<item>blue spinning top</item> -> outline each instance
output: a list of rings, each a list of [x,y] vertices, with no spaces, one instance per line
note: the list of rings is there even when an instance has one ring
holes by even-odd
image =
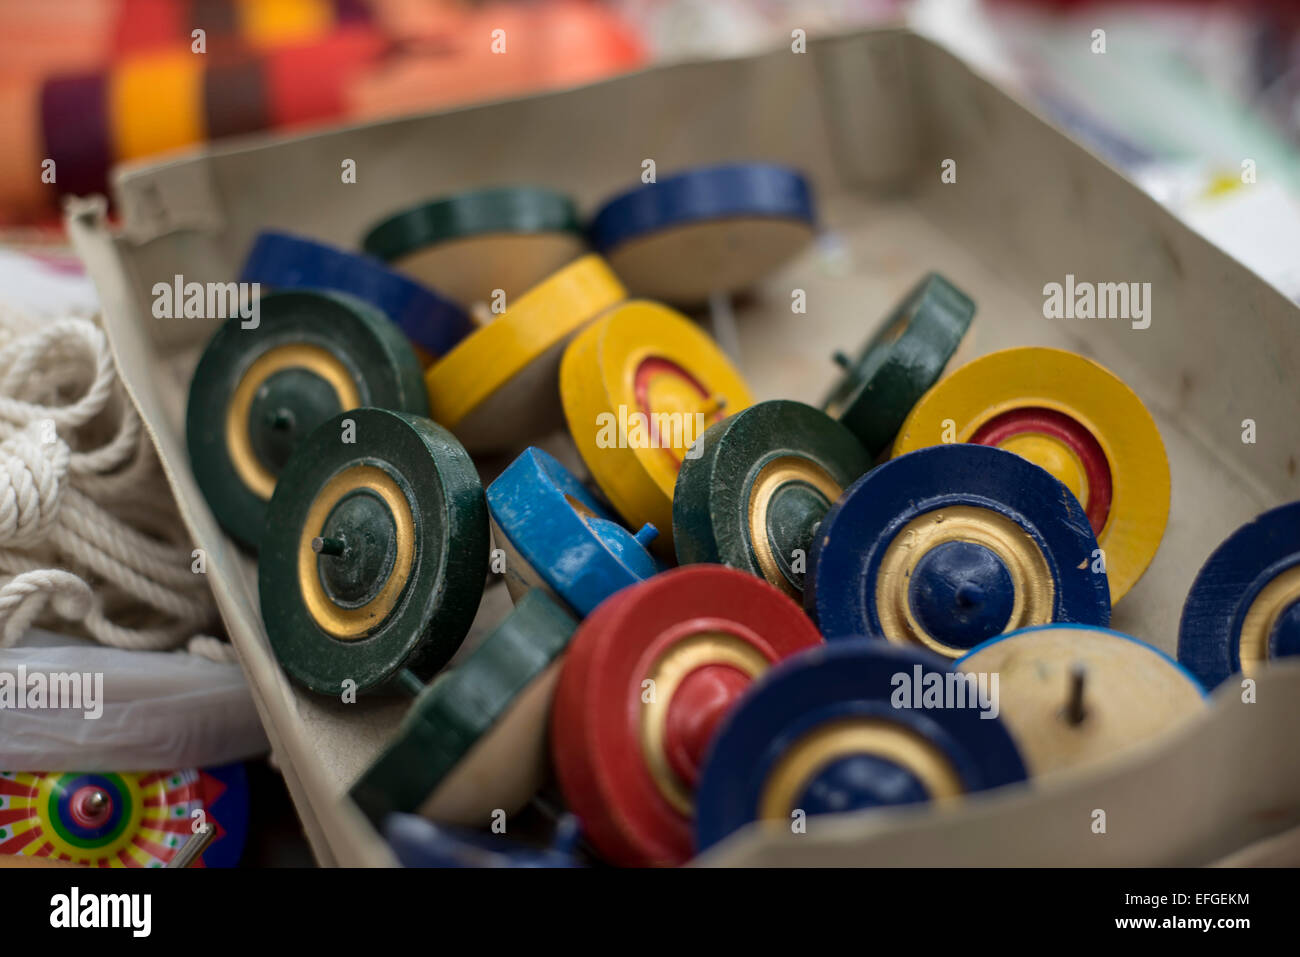
[[[797,171],[761,162],[689,169],[652,183],[638,186],[609,200],[595,215],[588,229],[591,245],[603,255],[634,295],[681,304],[699,304],[715,293],[728,293],[753,285],[789,260],[808,244],[814,235],[815,215],[810,183]]]
[[[1211,555],[1197,575],[1184,606],[1179,631],[1178,660],[1211,690],[1237,672],[1253,678],[1271,660],[1300,654],[1300,501],[1269,510],[1231,534]]]
[[[439,826],[417,815],[393,813],[384,820],[384,835],[403,867],[466,868],[570,868],[583,866],[574,855],[580,831],[575,817],[566,814],[559,819],[550,847],[533,847],[479,831]]]
[[[515,602],[531,587],[541,587],[559,598],[583,618],[610,594],[654,575],[663,567],[646,549],[658,534],[653,525],[646,524],[634,535],[617,523],[588,490],[552,456],[539,448],[529,447],[487,488],[487,499],[492,520],[494,540],[506,553],[506,584]]]
[[[704,850],[753,820],[798,832],[814,827],[814,816],[958,798],[968,793],[1024,780],[1027,772],[1015,743],[997,716],[987,680],[981,688],[978,677],[957,674],[945,660],[921,651],[860,639],[810,649],[786,660],[760,679],[719,727],[708,752],[696,800],[697,850]]]
[[[241,282],[259,282],[276,289],[321,289],[350,294],[380,310],[399,327],[416,348],[424,365],[446,353],[474,328],[469,314],[453,301],[368,256],[349,252],[312,240],[276,231],[265,231],[259,234],[245,261],[240,277]]]
[[[1101,625],[1109,623],[1110,603],[1104,560],[1085,514],[1070,491],[1048,472],[1007,451],[971,444],[933,446],[886,462],[854,483],[825,515],[815,538],[805,581],[805,606],[828,639],[865,636],[921,646],[949,658],[957,658],[976,645],[1011,630],[1057,621]]]

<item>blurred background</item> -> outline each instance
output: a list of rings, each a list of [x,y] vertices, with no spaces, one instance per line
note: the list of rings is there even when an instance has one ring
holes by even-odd
[[[1291,0],[1163,0],[1159,2],[1097,2],[1086,0],[431,0],[0,0],[0,244],[27,247],[59,243],[57,194],[105,191],[109,166],[195,144],[265,130],[293,130],[437,108],[579,84],[654,64],[689,58],[737,55],[788,42],[795,27],[813,35],[881,23],[906,23],[944,43],[1122,168],[1181,217],[1290,294],[1300,297],[1300,266],[1289,253],[1300,233],[1295,197],[1300,191],[1300,5]],[[489,43],[495,29],[511,38],[508,56],[494,56]],[[1243,161],[1252,160],[1260,189],[1241,190]],[[45,159],[56,160],[57,184],[41,181]],[[1105,54],[1096,51],[1096,30],[1105,31]]]

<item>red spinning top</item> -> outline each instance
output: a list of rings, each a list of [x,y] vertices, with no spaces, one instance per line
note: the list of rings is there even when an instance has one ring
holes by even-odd
[[[628,866],[677,865],[691,857],[694,793],[704,756],[717,725],[757,676],[775,662],[823,640],[817,630],[794,602],[762,579],[720,565],[697,564],[668,571],[619,592],[600,605],[580,627],[569,648],[555,696],[551,724],[552,749],[561,789],[592,844],[611,863]]]

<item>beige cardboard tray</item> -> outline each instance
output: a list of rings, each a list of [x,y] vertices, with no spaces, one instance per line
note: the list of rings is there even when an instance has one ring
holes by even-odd
[[[1144,578],[1115,610],[1113,625],[1173,652],[1181,604],[1200,564],[1223,537],[1262,510],[1300,497],[1300,396],[1290,378],[1300,363],[1300,315],[1295,304],[1185,227],[1123,177],[931,42],[892,28],[819,40],[801,54],[785,49],[749,58],[668,66],[560,93],[292,138],[259,138],[121,171],[115,180],[122,223],[111,229],[95,200],[70,205],[68,226],[102,294],[106,322],[122,372],[155,440],[193,540],[208,552],[208,574],[315,853],[323,864],[384,864],[392,858],[342,794],[398,722],[402,702],[336,705],[290,686],[271,654],[259,615],[253,566],[219,531],[190,474],[182,428],[187,379],[212,321],[153,318],[150,287],[179,273],[188,281],[229,281],[258,229],[277,226],[354,247],[368,222],[421,198],[486,184],[536,181],[571,192],[585,208],[639,177],[643,159],[654,159],[661,175],[682,166],[738,159],[772,160],[803,168],[813,179],[828,239],[738,303],[739,361],[758,396],[820,400],[836,348],[853,348],[922,272],[937,268],[978,301],[973,354],[1019,344],[1057,345],[1094,357],[1125,378],[1150,407],[1164,435],[1173,475],[1171,520],[1160,551]],[[1300,822],[1300,667],[1276,667],[1260,681],[1258,704],[1243,705],[1230,687],[1203,720],[1101,770],[982,797],[950,812],[898,811],[830,820],[813,834],[744,833],[709,855],[706,862],[780,864],[1161,864],[1208,863]],[[1044,319],[1043,286],[1069,275],[1092,281],[1151,282],[1152,323],[1141,331],[1122,321]],[[504,614],[509,604],[500,586],[489,589],[475,627],[478,634]],[[789,304],[795,287],[807,291],[808,314],[793,315]],[[1108,836],[1091,833],[1094,808],[1109,812]],[[1258,444],[1242,444],[1242,420],[1255,419]],[[957,183],[940,182],[944,159],[957,161]],[[356,183],[342,183],[343,161],[356,161]]]

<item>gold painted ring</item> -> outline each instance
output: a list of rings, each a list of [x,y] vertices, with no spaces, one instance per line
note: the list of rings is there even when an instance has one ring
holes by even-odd
[[[909,727],[879,719],[855,718],[833,721],[816,727],[794,742],[783,754],[765,780],[759,802],[759,819],[787,826],[801,796],[815,778],[838,760],[858,755],[869,754],[898,766],[915,777],[932,800],[945,801],[960,797],[964,790],[960,778],[949,757],[931,742]]]
[[[1256,677],[1271,658],[1269,647],[1270,640],[1283,615],[1289,612],[1300,600],[1300,564],[1283,571],[1265,585],[1251,603],[1243,617],[1239,638],[1238,656],[1243,676],[1250,678]]]
[[[693,812],[692,782],[684,781],[668,759],[666,740],[668,736],[669,713],[676,693],[683,680],[697,669],[705,666],[732,668],[754,680],[772,664],[759,649],[762,640],[743,628],[743,635],[715,629],[691,633],[677,638],[646,671],[646,680],[652,681],[655,692],[653,699],[642,708],[640,714],[640,744],[647,769],[662,797],[680,813],[689,817]]]
[[[339,639],[350,640],[364,637],[393,611],[410,574],[414,555],[415,529],[411,506],[404,492],[390,474],[372,465],[358,465],[337,473],[318,492],[308,510],[299,540],[298,577],[304,603],[310,616],[321,629]],[[331,514],[342,501],[355,494],[369,494],[381,501],[392,522],[395,552],[372,597],[360,605],[349,607],[339,602],[326,591],[319,565],[331,559],[320,551],[322,538]]]
[[[714,735],[696,796],[696,848],[703,851],[752,821],[798,834],[811,832],[820,815],[933,802],[943,805],[972,793],[1025,780],[1026,770],[1015,741],[989,708],[988,688],[958,699],[957,677],[943,662],[922,650],[858,639],[806,650],[766,673],[746,694]]]
[[[950,542],[972,543],[988,550],[1003,564],[1012,585],[1012,604],[1005,632],[1053,621],[1055,592],[1051,570],[1038,544],[1015,522],[991,510],[970,506],[952,506],[927,512],[909,521],[890,542],[881,560],[876,585],[876,609],[884,636],[890,641],[901,644],[917,643],[947,658],[960,658],[970,648],[948,644],[934,635],[918,620],[911,598],[914,574],[930,550]]]
[[[288,369],[303,369],[323,379],[333,390],[340,409],[352,409],[360,405],[360,395],[352,374],[336,356],[323,348],[306,343],[292,343],[271,348],[256,358],[239,379],[226,410],[225,439],[230,460],[239,478],[259,497],[269,501],[275,487],[276,477],[254,450],[249,430],[249,415],[255,396],[272,376]]]
[[[1198,572],[1184,605],[1179,628],[1177,659],[1209,689],[1215,689],[1239,674],[1253,680],[1275,660],[1300,656],[1300,502],[1291,502],[1263,513],[1234,531],[1213,552]]]
[[[842,494],[843,488],[820,465],[808,459],[797,456],[783,456],[767,463],[752,482],[747,519],[747,529],[751,548],[764,578],[795,600],[801,600],[802,596],[782,567],[773,547],[769,525],[769,510],[773,501],[785,487],[795,484],[802,484],[814,489],[831,504]]]

